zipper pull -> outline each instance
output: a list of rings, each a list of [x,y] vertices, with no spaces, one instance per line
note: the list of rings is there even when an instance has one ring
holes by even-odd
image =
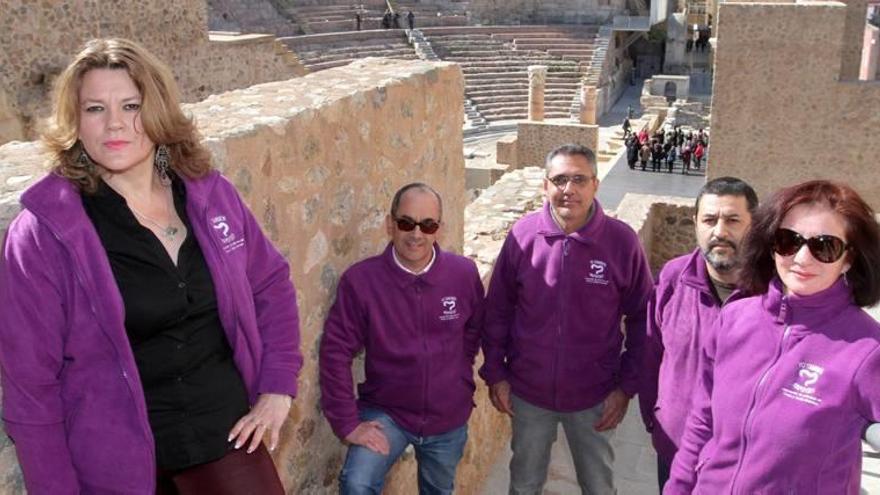
[[[567,238],[566,237],[563,241],[563,255],[566,256],[569,254],[569,239]]]
[[[783,296],[780,306],[779,312],[777,318],[777,322],[782,323],[787,323],[788,319],[789,304],[788,301],[787,296]]]

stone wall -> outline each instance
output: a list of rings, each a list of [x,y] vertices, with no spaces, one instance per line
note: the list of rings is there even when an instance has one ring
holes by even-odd
[[[209,95],[258,83],[286,79],[305,72],[294,56],[271,38],[255,36],[209,38],[207,30],[207,13],[205,0],[184,0],[173,2],[158,0],[121,0],[113,2],[78,2],[55,0],[43,2],[28,0],[3,0],[0,4],[0,91],[7,94],[9,112],[0,108],[0,121],[11,112],[23,131],[21,137],[7,131],[0,135],[0,145],[4,137],[33,139],[37,120],[48,113],[50,88],[55,78],[66,66],[79,47],[90,38],[116,36],[130,38],[143,44],[171,67],[178,78],[185,101],[197,101]]]
[[[826,178],[844,181],[855,187],[875,209],[880,209],[880,175],[873,172],[877,156],[875,142],[880,123],[880,84],[876,81],[857,81],[858,63],[854,74],[841,68],[849,63],[851,33],[847,31],[848,7],[842,3],[817,1],[800,3],[720,3],[715,58],[715,79],[711,123],[713,133],[708,179],[729,175],[740,177],[752,184],[761,197],[782,186],[814,178]],[[864,29],[864,13],[862,9],[861,25],[857,26],[857,44],[861,46]]]
[[[273,34],[277,36],[293,36],[302,34],[302,30],[293,20],[288,18],[289,14],[279,10],[271,0],[207,0],[208,10],[208,25],[211,30],[228,31],[237,31],[249,33],[260,33]]]
[[[325,315],[334,296],[338,276],[355,261],[379,252],[387,242],[383,221],[395,189],[407,182],[418,180],[432,184],[443,194],[446,235],[441,244],[452,251],[462,252],[465,190],[462,136],[463,78],[456,64],[368,59],[350,65],[287,81],[270,83],[211,97],[186,109],[194,115],[218,168],[234,182],[263,227],[291,264],[293,279],[298,289],[304,366],[300,379],[300,390],[275,458],[288,493],[336,493],[335,481],[346,449],[332,434],[318,407],[317,348]],[[470,439],[457,481],[462,493],[474,493],[506,438],[503,417],[492,410],[482,385],[475,400],[479,405],[471,421]],[[0,147],[0,212],[8,212],[0,227],[7,225],[20,191],[40,175],[43,161],[36,143],[13,143]],[[0,493],[22,493],[11,444],[0,434]],[[388,493],[416,493],[414,459],[409,453],[389,480]]]
[[[482,24],[486,25],[497,24],[552,24],[556,23],[575,24],[603,23],[609,21],[613,15],[622,13],[626,6],[626,0],[471,0],[469,8],[472,24]]]
[[[695,213],[694,200],[690,198],[636,194],[626,194],[616,210],[616,217],[630,225],[638,234],[648,257],[652,272],[656,275],[665,263],[671,259],[692,251],[696,245],[695,232],[693,217]]]
[[[534,166],[543,167],[546,156],[550,151],[560,145],[568,143],[574,143],[586,146],[595,152],[598,152],[598,126],[569,123],[534,122],[529,121],[517,123],[517,134],[515,158],[516,162],[515,168]]]

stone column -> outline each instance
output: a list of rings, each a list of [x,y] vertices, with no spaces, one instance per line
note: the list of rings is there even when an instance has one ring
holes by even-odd
[[[595,125],[597,120],[596,116],[597,110],[597,90],[595,86],[588,85],[584,85],[581,90],[580,120],[580,124],[584,124]]]
[[[536,65],[528,67],[529,85],[529,108],[528,119],[531,121],[544,121],[544,97],[546,76],[548,67]]]

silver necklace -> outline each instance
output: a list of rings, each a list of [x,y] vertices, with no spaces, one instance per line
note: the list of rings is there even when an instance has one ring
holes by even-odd
[[[158,228],[165,238],[172,242],[179,231],[179,228],[170,223],[168,225],[164,226],[159,222],[137,210],[133,205],[129,204],[129,208],[140,217],[146,220]],[[170,219],[170,210],[167,203],[165,203],[166,214]]]

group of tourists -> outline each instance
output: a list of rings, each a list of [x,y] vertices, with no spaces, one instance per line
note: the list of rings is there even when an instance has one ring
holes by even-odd
[[[381,25],[383,29],[401,29],[400,20],[400,13],[389,10],[386,10],[382,18]],[[406,15],[409,30],[414,29],[414,24],[415,16],[411,10]],[[356,20],[357,30],[360,30],[361,22],[361,17],[360,13],[356,13]]]
[[[644,421],[657,449],[660,486],[667,495],[698,493],[858,493],[861,438],[869,424],[880,421],[880,326],[859,308],[880,301],[880,233],[871,208],[847,185],[818,180],[781,189],[760,206],[752,187],[729,176],[708,182],[696,198],[694,220],[697,249],[665,264],[656,285],[638,235],[625,223],[605,213],[596,198],[599,182],[594,151],[577,144],[558,146],[545,158],[544,207],[516,221],[503,243],[486,293],[474,262],[438,246],[445,227],[442,196],[429,184],[406,183],[394,194],[383,226],[389,240],[384,251],[351,265],[340,277],[317,353],[322,410],[333,432],[349,446],[338,480],[341,494],[381,494],[387,472],[410,445],[415,452],[420,494],[451,494],[467,440],[475,388],[473,366],[480,349],[485,357],[478,373],[487,385],[492,406],[511,420],[510,494],[541,494],[559,424],[565,431],[582,494],[614,494],[614,432],[638,392]],[[296,295],[286,260],[264,234],[232,184],[211,168],[211,158],[182,110],[170,70],[139,45],[120,39],[91,40],[57,80],[53,115],[43,137],[55,168],[22,195],[22,211],[7,229],[0,266],[0,344],[4,420],[30,494],[283,494],[271,456],[296,394],[301,365]],[[352,362],[363,353],[364,379],[355,386]],[[704,140],[702,133],[687,138],[674,131],[660,143]]]
[[[691,130],[685,131],[679,126],[665,130],[659,129],[651,136],[645,127],[637,133],[632,131],[627,118],[623,124],[627,163],[630,169],[635,169],[639,164],[642,171],[646,170],[649,163],[653,172],[665,171],[671,174],[677,166],[681,166],[681,173],[686,174],[692,170],[701,170],[708,145],[708,135],[702,128],[695,132]]]

